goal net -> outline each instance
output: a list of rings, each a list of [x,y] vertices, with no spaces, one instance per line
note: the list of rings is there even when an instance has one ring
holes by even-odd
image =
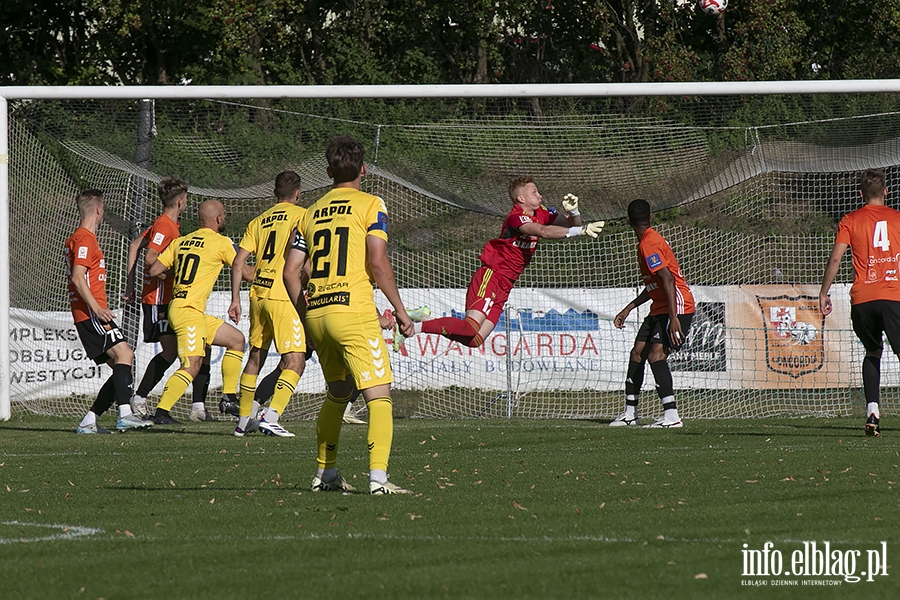
[[[249,100],[31,100],[10,102],[10,381],[13,410],[81,416],[110,372],[85,358],[68,310],[62,244],[77,225],[76,191],[92,186],[104,191],[108,210],[97,236],[107,260],[109,299],[136,350],[136,384],[159,347],[141,341],[139,308],[122,306],[128,243],[162,210],[154,188],[163,176],[181,176],[190,183],[189,206],[181,225],[183,234],[195,230],[198,203],[216,197],[227,205],[227,235],[237,242],[250,219],[271,205],[274,175],[287,168],[300,172],[306,206],[329,189],[323,151],[330,136],[350,133],[365,145],[369,170],[362,189],[384,198],[389,212],[389,251],[405,306],[429,305],[434,316],[464,316],[465,291],[485,241],[497,235],[510,203],[505,190],[511,176],[533,175],[547,205],[558,206],[566,192],[579,195],[583,219],[608,222],[600,238],[540,242],[534,261],[517,283],[498,326],[481,348],[469,348],[434,335],[416,335],[392,356],[395,414],[418,417],[532,417],[609,418],[621,411],[628,354],[648,304],[634,311],[621,331],[612,325],[614,315],[641,291],[634,234],[623,217],[629,201],[643,197],[652,204],[654,225],[671,244],[699,305],[686,345],[670,358],[680,413],[685,417],[757,417],[780,414],[844,415],[862,411],[861,366],[863,351],[850,326],[848,292],[853,270],[847,256],[832,291],[836,311],[826,319],[818,312],[817,292],[839,217],[859,206],[858,181],[863,168],[884,168],[890,191],[900,184],[900,97],[890,94],[823,94],[608,98]],[[310,360],[288,410],[287,418],[312,418],[325,395],[319,362]],[[897,412],[900,367],[887,355],[882,365],[883,412]],[[224,319],[230,297],[226,269],[207,310]],[[645,418],[662,413],[648,368],[640,411]],[[210,408],[217,404],[221,354],[214,349]],[[174,416],[186,417],[190,397],[177,403]],[[278,357],[272,350],[262,375],[274,368]],[[376,290],[380,311],[390,306]]]

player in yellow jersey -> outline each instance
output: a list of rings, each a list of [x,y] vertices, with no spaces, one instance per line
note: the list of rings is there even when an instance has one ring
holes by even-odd
[[[363,145],[348,135],[331,139],[326,151],[328,174],[334,181],[334,188],[312,205],[302,220],[285,263],[284,281],[289,294],[301,314],[304,310],[307,330],[319,356],[328,391],[317,421],[317,471],[311,483],[311,491],[355,491],[336,470],[337,449],[345,406],[356,387],[361,391],[368,408],[369,490],[372,494],[410,493],[387,480],[387,469],[393,430],[390,385],[393,380],[387,349],[377,315],[369,272],[393,308],[402,335],[413,335],[413,324],[401,300],[387,253],[387,211],[381,198],[360,191],[361,178],[366,174]],[[308,257],[310,265],[307,303],[303,299],[299,275]]]
[[[182,365],[168,380],[154,415],[154,424],[178,424],[170,415],[171,408],[184,393],[199,371],[209,345],[226,347],[222,363],[224,401],[236,401],[235,394],[243,360],[244,336],[240,331],[218,318],[205,314],[208,298],[223,266],[231,266],[236,253],[232,241],[221,234],[225,224],[225,209],[221,202],[209,199],[199,206],[199,229],[192,233],[175,239],[149,268],[150,277],[171,273],[174,278],[173,296],[169,305],[168,320],[177,337],[178,356]]]
[[[282,275],[287,251],[292,235],[307,209],[299,206],[301,178],[295,171],[283,171],[276,176],[274,190],[276,204],[252,220],[247,227],[232,266],[232,298],[228,313],[234,323],[238,323],[242,313],[240,287],[247,258],[254,253],[256,257],[255,275],[250,288],[250,305],[249,356],[240,379],[240,394],[239,419],[233,435],[240,437],[257,427],[265,434],[282,437],[295,437],[278,423],[304,370],[306,344],[303,323],[286,291]],[[279,365],[280,371],[270,406],[259,423],[251,422],[251,417],[260,406],[253,400],[258,376],[273,340],[281,359]]]

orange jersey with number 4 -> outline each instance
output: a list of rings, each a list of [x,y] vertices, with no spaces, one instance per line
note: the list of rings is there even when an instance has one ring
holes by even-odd
[[[849,245],[851,249],[855,276],[850,292],[851,304],[857,304],[878,300],[900,301],[900,279],[898,279],[898,257],[900,257],[900,212],[889,207],[877,205],[868,205],[846,215],[839,224],[835,242]]]

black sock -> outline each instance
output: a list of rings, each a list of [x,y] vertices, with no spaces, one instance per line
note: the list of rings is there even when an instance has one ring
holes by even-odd
[[[148,364],[147,369],[137,389],[137,395],[146,398],[164,376],[166,371],[174,361],[170,361],[165,358],[162,353],[158,353]]]
[[[641,389],[643,382],[645,369],[644,366],[645,362],[639,362],[629,361],[627,370],[627,374],[625,384],[625,392],[626,396],[634,396],[635,399],[640,396]]]
[[[863,360],[862,371],[863,386],[865,398],[867,403],[878,403],[880,400],[880,357],[866,355]]]
[[[673,383],[673,379],[668,364],[666,360],[655,361],[650,363],[650,367],[656,383],[656,387],[659,398],[664,401],[674,396]]]
[[[258,384],[254,396],[255,401],[261,405],[264,404],[273,396],[276,384],[282,372],[281,367],[275,367],[277,368],[263,378]]]
[[[197,375],[194,378],[192,382],[192,402],[205,403],[207,397],[210,380],[210,364],[206,362],[202,363]]]
[[[110,376],[100,389],[96,398],[90,409],[92,412],[99,416],[108,410],[115,401],[116,397],[114,381],[113,376]]]
[[[112,370],[113,371],[112,378],[114,384],[116,401],[117,405],[124,405],[130,403],[133,393],[133,378],[131,364],[114,364]]]

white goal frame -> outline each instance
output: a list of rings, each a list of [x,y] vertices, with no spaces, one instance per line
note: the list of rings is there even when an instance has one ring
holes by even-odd
[[[84,86],[22,86],[0,87],[0,420],[9,420],[11,415],[10,337],[9,156],[8,100],[75,99],[192,99],[272,99],[295,98],[309,99],[370,98],[398,99],[407,98],[523,98],[546,97],[589,97],[725,95],[818,94],[860,93],[900,93],[900,79],[878,80],[733,82],[680,82],[611,84],[441,85],[319,86],[128,86],[106,87]]]

